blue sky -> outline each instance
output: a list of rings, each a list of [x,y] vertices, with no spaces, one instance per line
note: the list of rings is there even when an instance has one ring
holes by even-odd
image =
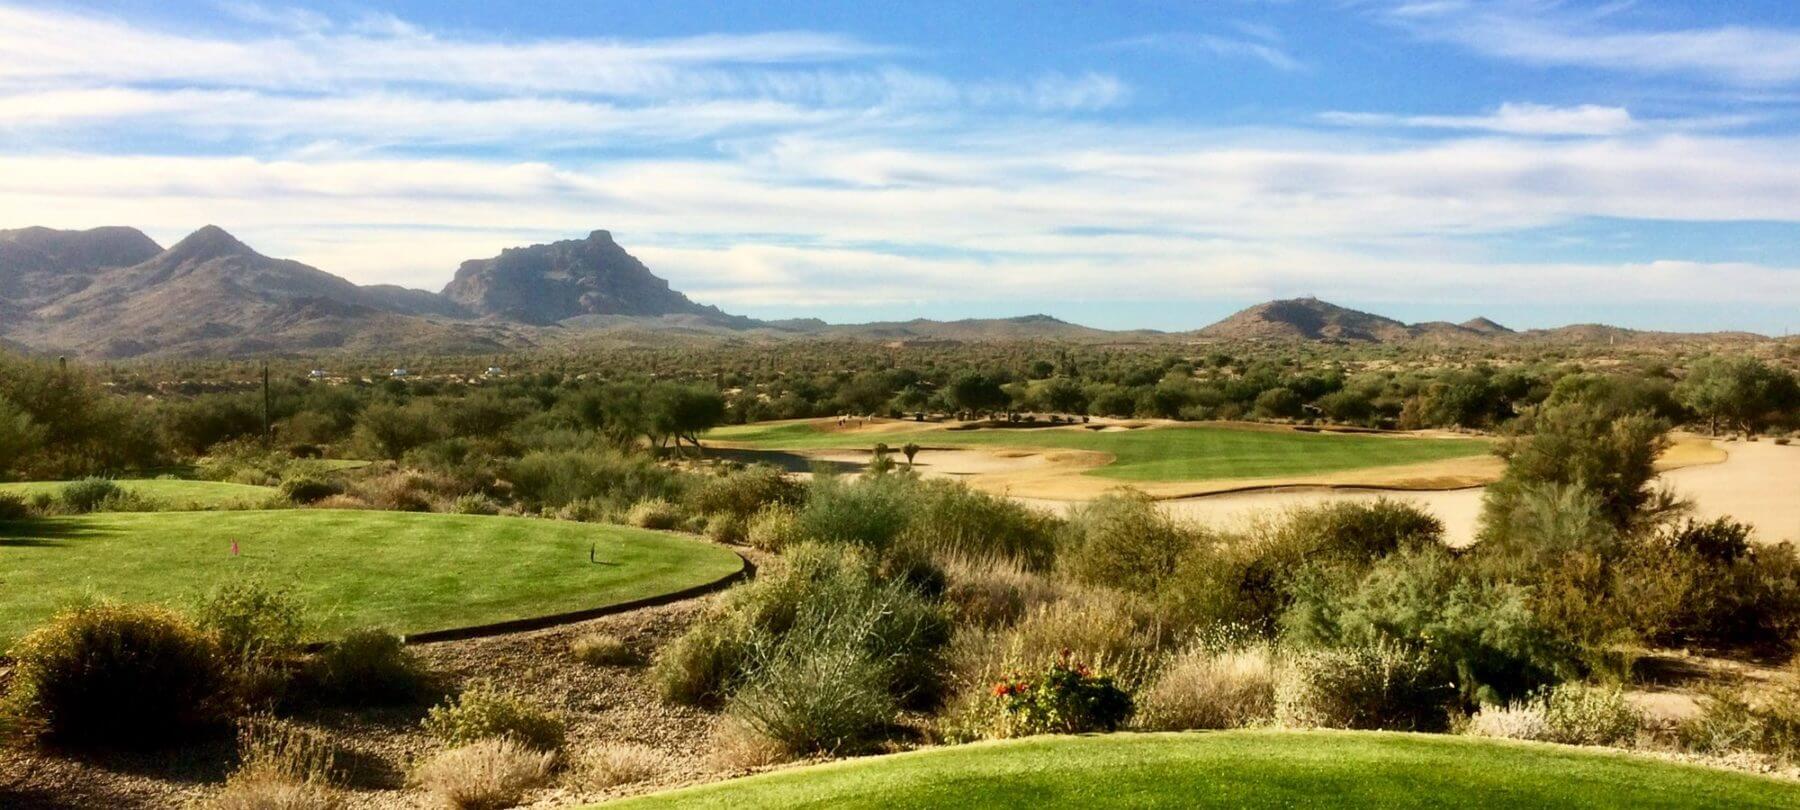
[[[1654,329],[1800,329],[1800,5],[1789,2],[1557,2],[1553,0],[1206,0],[1102,3],[334,2],[294,5],[242,2],[0,3],[0,226],[135,224],[166,243],[205,223],[220,224],[269,255],[294,258],[359,281],[440,288],[461,260],[604,228],[691,297],[746,315],[854,320],[1046,313],[1103,327],[1195,328],[1256,300],[1307,294],[1412,320],[1490,316],[1521,328],[1598,320]]]

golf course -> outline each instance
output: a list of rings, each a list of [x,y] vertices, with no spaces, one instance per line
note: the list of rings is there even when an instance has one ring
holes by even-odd
[[[606,808],[909,808],[1352,807],[1777,808],[1800,804],[1800,789],[1794,783],[1734,772],[1664,762],[1642,756],[1542,744],[1388,732],[1246,731],[1032,738],[940,748],[791,769],[606,804]]]
[[[272,586],[290,588],[309,608],[313,635],[324,638],[354,627],[382,626],[404,635],[596,608],[667,594],[717,581],[741,571],[743,559],[725,547],[667,534],[624,527],[525,518],[348,510],[291,509],[274,511],[105,513],[0,523],[0,626],[0,646],[11,642],[72,601],[94,597],[182,606],[217,584],[250,577]]]
[[[1087,475],[1127,482],[1179,482],[1300,477],[1367,468],[1391,467],[1484,456],[1491,444],[1478,439],[1311,432],[1264,426],[1253,427],[1224,424],[1179,424],[1136,426],[1084,426],[968,429],[924,423],[875,422],[866,429],[836,430],[829,419],[725,427],[711,431],[704,438],[733,447],[802,451],[873,447],[878,441],[896,449],[911,441],[925,448],[1003,448],[1067,450],[1106,454],[1111,460],[1085,471]]]

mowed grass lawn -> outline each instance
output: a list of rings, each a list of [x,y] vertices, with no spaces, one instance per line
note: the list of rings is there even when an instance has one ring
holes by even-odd
[[[1003,447],[1069,449],[1106,452],[1116,460],[1087,474],[1129,481],[1200,481],[1313,475],[1362,468],[1403,465],[1488,454],[1491,445],[1487,440],[1306,432],[1202,424],[1104,431],[1075,428],[1012,428],[969,430],[930,429],[883,434],[822,431],[813,423],[800,422],[771,425],[747,425],[713,430],[706,438],[768,449],[870,448],[879,441],[896,448],[911,440],[925,447]]]
[[[122,489],[142,496],[166,508],[190,508],[203,509],[248,508],[259,506],[276,494],[275,488],[213,481],[177,479],[118,479],[113,482]],[[70,481],[40,481],[17,483],[0,483],[0,492],[10,492],[29,498],[41,493],[57,496]]]
[[[1800,806],[1800,785],[1764,777],[1624,755],[1547,745],[1450,736],[1370,732],[1237,731],[1233,732],[1046,737],[944,748],[798,768],[608,804],[606,808],[875,808],[1147,808],[1151,807],[1582,808],[1789,808]]]
[[[720,545],[626,527],[522,518],[366,511],[293,509],[280,511],[111,513],[0,523],[0,645],[7,645],[70,602],[90,595],[183,606],[219,583],[250,576],[273,586],[291,586],[307,607],[319,638],[360,626],[381,626],[406,634],[601,607],[668,593],[719,580],[742,569],[742,558]],[[238,540],[241,556],[230,555],[232,540]],[[589,562],[590,547],[596,547],[597,562]]]

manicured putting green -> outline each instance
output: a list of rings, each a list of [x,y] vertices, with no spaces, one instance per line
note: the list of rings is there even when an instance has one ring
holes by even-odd
[[[164,509],[204,509],[253,508],[264,504],[277,490],[268,487],[210,481],[178,479],[118,479],[113,482],[120,488],[145,497]],[[11,492],[30,498],[42,492],[55,497],[70,483],[63,480],[0,484],[0,492]]]
[[[325,637],[356,626],[381,626],[407,634],[596,608],[666,594],[720,580],[742,569],[742,559],[727,548],[697,540],[618,526],[520,518],[365,511],[295,509],[239,512],[111,513],[0,523],[0,644],[9,644],[72,600],[90,596],[181,605],[220,583],[247,576],[295,590],[316,622],[315,635]],[[241,554],[230,554],[235,540]]]
[[[769,449],[869,448],[879,441],[896,448],[910,441],[926,447],[1009,447],[1089,450],[1113,454],[1114,461],[1087,474],[1129,481],[1198,481],[1300,476],[1374,467],[1392,466],[1482,455],[1491,447],[1486,440],[1307,432],[1204,424],[1103,431],[1074,428],[1015,428],[968,430],[928,429],[887,434],[825,431],[812,422],[738,426],[711,431],[706,438]]]
[[[1134,734],[1041,738],[943,748],[787,770],[609,804],[607,808],[671,807],[690,808],[968,808],[1335,807],[1784,808],[1800,807],[1800,785],[1742,773],[1671,763],[1643,757],[1546,745],[1447,736],[1370,732],[1243,731],[1177,734]]]

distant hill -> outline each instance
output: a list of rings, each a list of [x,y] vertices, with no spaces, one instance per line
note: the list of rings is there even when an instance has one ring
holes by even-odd
[[[33,227],[14,230],[0,230],[0,314],[10,308],[17,313],[84,290],[102,271],[138,264],[156,255],[162,248],[139,230],[123,227],[106,227],[77,231]]]
[[[1486,318],[1411,324],[1308,297],[1257,304],[1195,332],[1111,331],[1082,326],[1043,314],[1007,318],[830,324],[816,319],[758,321],[694,302],[655,274],[601,229],[582,239],[507,249],[494,257],[463,262],[442,294],[388,285],[362,286],[302,263],[264,256],[218,227],[207,225],[165,250],[135,228],[112,227],[70,232],[41,228],[0,231],[0,347],[113,358],[153,355],[232,356],[328,352],[490,353],[538,346],[605,346],[819,338],[876,341],[899,346],[1023,340],[1101,343],[1172,342],[1195,339],[1268,341],[1604,343],[1766,339],[1744,333],[1689,335],[1637,331],[1593,324],[1516,332]]]
[[[1197,331],[1202,337],[1242,340],[1334,340],[1360,342],[1398,342],[1416,337],[1420,332],[1400,321],[1335,305],[1313,298],[1299,298],[1267,302],[1247,308]]]
[[[128,357],[146,354],[237,355],[364,347],[397,349],[411,346],[430,351],[493,351],[520,341],[491,326],[434,321],[414,316],[427,308],[415,295],[386,289],[370,290],[301,263],[264,257],[217,226],[207,226],[142,262],[93,274],[83,289],[53,299],[7,331],[14,340],[31,346],[103,357]]]
[[[497,257],[463,262],[442,295],[477,315],[534,325],[545,326],[585,316],[610,315],[645,317],[684,314],[727,320],[731,318],[715,308],[694,303],[618,245],[608,230],[596,230],[583,240],[570,240],[505,250]],[[739,326],[753,326],[747,318]]]

